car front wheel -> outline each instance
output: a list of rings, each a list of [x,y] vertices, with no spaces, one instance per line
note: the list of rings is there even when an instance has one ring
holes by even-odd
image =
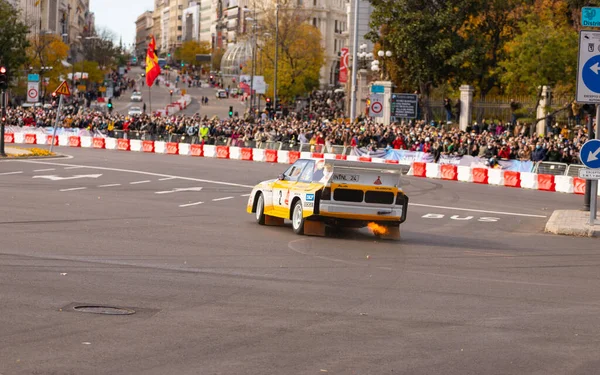
[[[292,225],[293,229],[296,234],[304,234],[304,226],[305,220],[303,216],[303,208],[302,201],[298,200],[294,206],[293,210],[292,219]]]
[[[259,225],[263,225],[265,224],[264,205],[264,197],[262,193],[258,193],[259,195],[257,201],[255,215],[256,213],[256,221]]]

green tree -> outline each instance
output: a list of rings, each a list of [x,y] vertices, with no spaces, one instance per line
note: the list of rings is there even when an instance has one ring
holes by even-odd
[[[211,50],[210,43],[205,41],[199,42],[193,40],[189,41],[183,42],[182,46],[175,51],[175,58],[185,63],[186,66],[196,66],[200,65],[196,60],[196,55],[201,54],[210,54]]]
[[[0,65],[6,66],[11,76],[15,76],[20,68],[24,65],[27,60],[27,56],[22,52],[28,47],[27,34],[29,30],[27,26],[20,20],[19,11],[5,0],[0,0]]]
[[[44,91],[52,91],[57,88],[60,83],[60,77],[69,71],[62,63],[67,59],[69,48],[58,36],[49,34],[47,35],[39,35],[31,37],[29,46],[26,51],[29,62],[29,67],[35,71],[40,73],[41,79],[49,78],[49,83]],[[41,70],[42,67],[50,67],[52,70]]]
[[[519,25],[521,32],[506,45],[506,58],[498,64],[504,70],[501,80],[506,86],[506,91],[510,93],[525,93],[540,96],[541,92],[541,86],[548,85],[564,92],[574,92],[574,84],[576,80],[578,48],[578,34],[571,24],[567,12],[567,3],[563,1],[540,0],[532,10]]]
[[[400,88],[413,91],[416,86],[423,95],[428,96],[432,87],[455,80],[463,66],[470,61],[469,45],[461,34],[464,25],[476,11],[479,2],[472,0],[448,0],[444,1],[432,0],[371,0],[374,8],[371,17],[371,26],[372,32],[368,34],[368,38],[379,44],[381,49],[393,51],[392,61],[398,74],[392,78]],[[427,117],[429,111],[427,107],[425,113]]]

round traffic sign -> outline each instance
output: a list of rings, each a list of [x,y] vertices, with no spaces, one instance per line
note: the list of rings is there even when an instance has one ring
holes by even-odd
[[[37,89],[33,88],[32,88],[28,90],[28,94],[27,92],[29,98],[34,99],[38,97],[38,93]]]
[[[600,168],[600,140],[593,139],[586,142],[582,147],[580,151],[580,157],[581,161],[585,166],[589,168],[594,169]]]
[[[584,65],[582,69],[582,79],[586,87],[590,90],[596,93],[600,93],[600,55],[597,55],[590,58]]]
[[[371,105],[371,111],[376,114],[378,114],[382,112],[383,108],[382,104],[379,102],[373,102]]]

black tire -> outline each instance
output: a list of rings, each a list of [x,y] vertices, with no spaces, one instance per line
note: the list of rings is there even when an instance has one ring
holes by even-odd
[[[303,206],[301,200],[297,200],[293,208],[291,217],[293,230],[296,234],[303,235],[304,233],[304,228],[305,220],[303,216]]]
[[[258,194],[255,212],[255,217],[256,221],[259,225],[263,225],[265,224],[264,205],[264,198],[263,194],[259,192]]]

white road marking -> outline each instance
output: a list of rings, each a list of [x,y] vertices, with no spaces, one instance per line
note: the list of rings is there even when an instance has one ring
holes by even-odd
[[[167,191],[163,191],[155,192],[155,194],[169,194],[179,192],[184,192],[191,191],[198,192],[202,190],[204,188],[200,187],[193,187],[191,188],[176,188],[172,190]]]
[[[187,207],[199,205],[205,203],[203,202],[194,202],[196,203],[192,203],[180,205],[178,206],[182,208],[184,207]]]
[[[525,217],[540,218],[546,218],[548,216],[517,213],[510,212],[494,211],[475,209],[463,208],[443,206],[429,205],[425,204],[409,203],[409,206],[432,208],[451,210],[459,211],[474,212],[492,214],[504,215]]]
[[[102,185],[98,186],[99,188],[112,187],[121,186],[121,184],[108,184],[106,185]]]
[[[80,190],[84,190],[88,188],[86,187],[76,187],[78,188],[73,188],[63,189],[59,190],[62,192],[75,191]]]
[[[227,200],[235,198],[231,196],[229,197],[220,198],[212,199],[212,201],[220,201]]]
[[[54,175],[35,176],[31,177],[35,179],[37,178],[50,179],[48,180],[56,181],[69,180],[85,178],[94,178],[96,179],[102,176],[102,174],[94,174],[90,175],[77,175],[69,177],[62,177]]]
[[[210,180],[187,177],[170,175],[166,174],[131,170],[115,168],[106,167],[90,166],[83,166],[79,165],[58,163],[52,162],[48,162],[28,160],[15,160],[15,162],[19,162],[26,163],[47,165],[68,166],[78,166],[87,168],[92,169],[137,174],[149,176],[184,180],[204,183],[208,183],[220,185],[239,187],[248,188],[254,188],[254,186],[221,181]]]
[[[142,180],[144,181],[139,181],[129,183],[132,185],[141,184],[152,182],[149,180]]]
[[[47,169],[43,169],[35,170],[32,172],[42,172],[53,171],[56,169],[54,168],[49,168]]]
[[[248,197],[252,194],[242,194],[244,195],[239,195],[242,197]]]
[[[67,167],[63,168],[66,170],[75,169],[86,168],[82,166],[72,166],[71,167]]]
[[[17,171],[13,172],[10,172],[0,173],[0,175],[8,175],[21,174],[24,172],[22,171]]]
[[[168,177],[166,178],[162,178],[157,181],[166,181],[175,179],[178,177]]]

